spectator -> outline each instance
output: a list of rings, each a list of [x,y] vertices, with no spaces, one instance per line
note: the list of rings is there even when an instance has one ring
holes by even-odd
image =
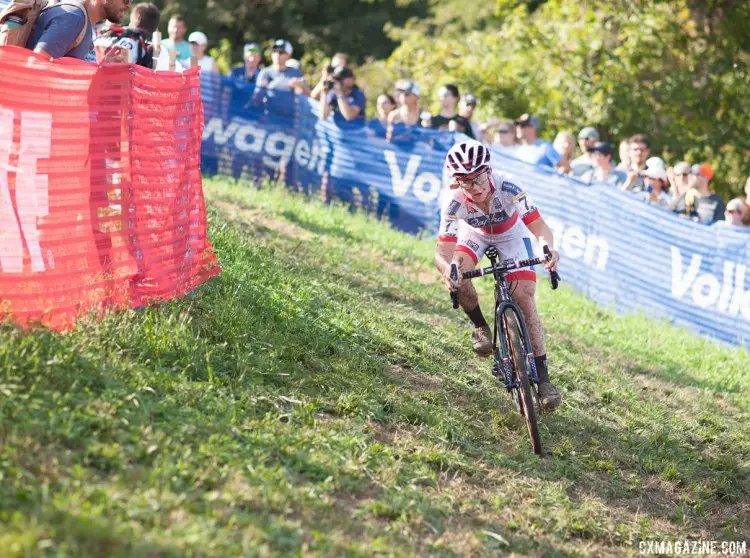
[[[567,131],[559,131],[553,142],[553,148],[562,156],[558,166],[559,171],[565,173],[569,173],[571,169],[571,160],[575,152],[575,147],[576,143],[573,134]]]
[[[376,103],[377,109],[377,118],[369,120],[367,124],[368,127],[375,136],[383,138],[387,137],[388,127],[388,117],[397,107],[395,99],[392,95],[385,93],[379,96]]]
[[[326,82],[327,93],[325,98],[321,99],[320,112],[321,119],[325,121],[333,112],[334,122],[338,127],[345,127],[349,122],[363,127],[365,120],[366,97],[355,83],[355,78],[351,69],[347,67],[337,67],[332,74],[329,82]]]
[[[580,179],[587,183],[596,182],[606,184],[613,187],[618,187],[626,180],[627,176],[625,172],[614,167],[613,162],[613,148],[608,142],[596,142],[590,149],[590,153],[594,162],[594,167],[582,175]]]
[[[710,223],[724,219],[725,205],[721,197],[711,191],[709,185],[714,175],[712,167],[707,163],[694,165],[691,170],[691,187],[686,193],[672,200],[670,207],[673,211],[683,216],[705,223]]]
[[[657,164],[646,168],[643,173],[645,185],[645,189],[642,194],[646,202],[664,209],[669,209],[670,198],[667,192],[669,185],[668,176],[666,170]]]
[[[83,10],[78,6],[66,4],[53,6],[41,12],[33,27],[25,46],[35,52],[51,59],[69,57],[96,62],[96,57],[93,41],[93,23],[98,22],[105,19],[114,24],[120,25],[123,21],[125,11],[130,7],[130,2],[126,0],[112,0],[108,2],[86,2],[87,10]]]
[[[646,136],[642,134],[638,134],[631,137],[629,141],[629,158],[630,165],[628,171],[628,177],[625,183],[621,187],[621,189],[636,192],[642,192],[645,188],[645,183],[642,174],[646,167],[646,162],[650,154],[650,148],[648,140]]]
[[[162,41],[162,47],[166,50],[174,49],[177,55],[177,60],[184,68],[188,68],[190,64],[191,51],[189,43],[185,39],[187,32],[187,27],[183,15],[176,14],[171,17],[168,24],[168,34],[169,38]]]
[[[419,106],[420,92],[420,88],[415,82],[408,80],[401,80],[396,83],[396,96],[399,106],[388,115],[388,124],[386,136],[387,141],[393,140],[394,128],[397,124],[402,124],[408,126],[416,126],[420,124],[421,115]]]
[[[259,44],[255,42],[244,44],[243,51],[243,60],[244,64],[238,67],[234,68],[230,71],[230,77],[234,79],[250,83],[255,84],[262,69],[259,64],[262,60],[262,50]]]
[[[594,169],[594,161],[590,151],[594,144],[599,141],[599,133],[594,127],[585,127],[578,133],[578,144],[581,149],[582,155],[572,161],[570,164],[572,170],[571,174],[575,177],[580,177],[587,172]]]
[[[435,129],[444,129],[461,132],[473,138],[474,137],[470,122],[464,117],[459,115],[456,110],[459,99],[459,92],[457,87],[453,84],[448,84],[441,87],[438,92],[438,97],[441,104],[441,109],[438,115],[430,117],[423,125]]]
[[[112,61],[112,55],[117,56],[116,50],[133,54],[130,60],[126,59],[118,60],[122,62],[129,62],[149,68],[153,68],[153,50],[150,39],[154,31],[158,29],[160,18],[160,10],[152,3],[140,3],[132,7],[129,27],[112,26],[94,40],[94,44],[97,51],[97,58],[99,62],[103,60]]]
[[[336,68],[349,66],[349,55],[338,51],[332,58],[330,63],[324,69],[318,83],[312,91],[310,95],[311,98],[318,101],[324,96],[325,88],[325,83],[332,75]]]
[[[745,195],[744,201],[747,208],[748,206],[748,211],[746,212],[745,217],[743,221],[745,225],[750,226],[750,176],[746,181],[744,189]]]
[[[750,215],[750,208],[743,199],[738,197],[731,200],[726,206],[724,214],[726,224],[729,225],[746,229],[750,229],[750,223],[748,223],[748,215]],[[717,223],[721,224],[722,220]]]
[[[667,170],[668,177],[671,185],[670,192],[672,198],[671,203],[675,203],[675,200],[686,193],[690,187],[691,175],[691,168],[690,164],[684,161],[681,161],[672,168]]]
[[[255,84],[259,87],[263,87],[269,89],[290,92],[294,91],[299,94],[309,95],[310,91],[302,73],[299,69],[291,68],[287,66],[287,62],[291,57],[293,50],[291,43],[285,39],[280,39],[274,42],[272,50],[272,66],[262,69]]]
[[[390,94],[384,93],[377,98],[377,107],[378,121],[384,128],[387,127],[388,119],[388,115],[397,107],[395,99]]]
[[[472,119],[478,102],[477,98],[471,94],[463,95],[459,104],[459,115],[469,121],[471,130],[474,138],[483,143],[485,140],[482,134],[479,124]]]
[[[190,45],[191,53],[196,59],[201,72],[214,73],[219,73],[219,69],[214,59],[210,56],[206,55],[208,40],[205,34],[199,31],[197,31],[190,34],[188,41]]]
[[[494,133],[494,140],[492,146],[493,149],[495,149],[506,152],[510,152],[514,150],[517,144],[516,137],[515,123],[511,120],[502,120],[497,125],[497,127]]]
[[[538,138],[537,135],[541,124],[539,120],[535,115],[529,114],[524,114],[516,121],[517,127],[517,134],[520,144],[514,154],[518,158],[524,161],[540,166],[544,166],[555,167],[561,159],[561,155],[555,150],[550,142]]]
[[[619,170],[625,171],[626,173],[630,171],[631,160],[630,155],[630,142],[629,138],[622,140],[619,145],[618,155],[620,160],[616,168]]]
[[[419,106],[420,92],[420,88],[415,82],[408,80],[400,80],[396,85],[396,95],[399,106],[388,115],[388,122],[389,126],[401,123],[411,126],[419,125],[420,121],[420,110]]]

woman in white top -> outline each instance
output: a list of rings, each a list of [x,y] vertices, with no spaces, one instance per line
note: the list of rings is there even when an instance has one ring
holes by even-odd
[[[219,69],[214,59],[210,56],[206,55],[207,45],[208,41],[206,35],[199,31],[197,31],[190,34],[188,40],[191,51],[191,55],[196,57],[199,66],[202,72],[219,73]]]

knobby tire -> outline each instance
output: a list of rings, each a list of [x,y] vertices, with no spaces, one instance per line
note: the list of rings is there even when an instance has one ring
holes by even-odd
[[[527,356],[528,351],[523,339],[522,331],[515,312],[511,310],[505,310],[502,317],[505,324],[505,328],[511,355],[513,370],[520,388],[516,391],[522,413],[525,418],[533,451],[539,455],[543,455],[540,431],[538,425],[533,396],[527,369]]]

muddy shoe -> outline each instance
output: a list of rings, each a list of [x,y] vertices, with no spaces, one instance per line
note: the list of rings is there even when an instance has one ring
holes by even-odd
[[[561,405],[561,394],[555,386],[549,382],[544,382],[539,385],[539,393],[542,405],[544,411],[551,412]]]
[[[488,325],[475,328],[472,334],[472,348],[475,353],[476,354],[481,357],[486,357],[491,355],[493,350],[492,343],[492,333]]]

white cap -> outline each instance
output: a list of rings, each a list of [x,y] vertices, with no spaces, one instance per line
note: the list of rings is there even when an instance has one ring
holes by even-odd
[[[196,43],[199,45],[207,45],[208,41],[207,37],[204,33],[199,31],[195,31],[190,34],[188,38],[188,43]]]
[[[279,39],[274,42],[273,46],[273,50],[282,50],[291,56],[293,53],[293,48],[291,44],[288,40],[283,39]]]
[[[654,179],[660,180],[664,182],[668,182],[668,176],[666,170],[655,165],[650,166],[643,172],[643,176]]]
[[[662,169],[666,171],[666,165],[665,161],[661,158],[657,156],[653,156],[646,160],[646,167],[650,169],[652,168],[657,169]]]

